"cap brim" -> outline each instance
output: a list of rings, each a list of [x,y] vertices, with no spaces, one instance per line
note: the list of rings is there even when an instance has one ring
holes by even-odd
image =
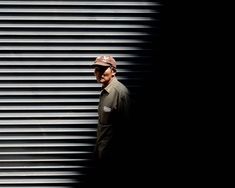
[[[93,64],[92,63],[91,67],[100,66],[106,66],[106,67],[111,65],[105,63],[99,62],[97,62]]]

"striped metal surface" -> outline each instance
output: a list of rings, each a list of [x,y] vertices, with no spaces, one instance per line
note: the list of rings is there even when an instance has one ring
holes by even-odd
[[[105,54],[113,55],[118,63],[117,77],[130,88],[133,98],[150,68],[149,62],[151,57],[151,40],[157,31],[156,27],[159,3],[155,1],[70,1],[62,0],[58,1],[36,0],[13,0],[4,1],[0,0],[0,188],[69,188],[82,182],[88,167],[96,136],[97,108],[100,85],[96,83],[91,64],[98,55]]]

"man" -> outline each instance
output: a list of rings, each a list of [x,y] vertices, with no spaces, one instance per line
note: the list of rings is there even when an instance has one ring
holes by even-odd
[[[96,175],[98,180],[105,177],[107,185],[113,187],[109,183],[113,184],[117,176],[119,177],[117,168],[117,164],[121,166],[122,158],[121,156],[125,156],[124,150],[125,138],[124,134],[125,130],[125,126],[129,126],[128,125],[130,110],[130,99],[129,92],[126,86],[119,81],[116,76],[117,71],[116,68],[117,68],[115,59],[111,56],[99,56],[92,65],[97,82],[102,85],[99,101],[98,110],[98,116],[97,137],[95,149],[95,157],[97,165],[97,171]],[[121,181],[120,178],[116,181]],[[103,188],[103,182],[102,185]]]

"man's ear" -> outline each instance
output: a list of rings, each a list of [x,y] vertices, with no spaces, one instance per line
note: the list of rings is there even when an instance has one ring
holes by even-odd
[[[116,69],[117,68],[111,67],[112,71],[116,73],[117,72]]]
[[[110,69],[112,70],[112,74],[113,76],[116,75],[116,69],[114,68]]]

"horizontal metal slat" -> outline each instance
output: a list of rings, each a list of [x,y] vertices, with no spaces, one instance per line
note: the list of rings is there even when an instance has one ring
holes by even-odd
[[[42,104],[39,106],[34,106],[33,104],[30,106],[23,106],[25,105],[15,106],[16,105],[11,106],[7,105],[7,106],[1,104],[0,106],[0,110],[9,111],[14,110],[12,111],[18,110],[16,111],[20,110],[24,111],[28,110],[32,111],[33,110],[38,111],[38,110],[42,111],[47,110],[45,111],[51,110],[49,111],[58,110],[93,110],[97,110],[97,105],[85,105],[87,106],[81,105],[53,105],[47,106]]]
[[[99,117],[97,113],[87,112],[36,112],[34,113],[26,112],[25,113],[21,112],[9,113],[11,112],[7,113],[0,113],[0,119],[3,118],[12,118],[10,119],[19,118],[66,118],[71,117],[82,118],[86,117],[95,118]]]
[[[93,144],[86,147],[82,146],[76,147],[72,147],[72,146],[67,148],[61,147],[51,147],[48,149],[45,147],[24,148],[14,148],[14,150],[11,149],[13,148],[6,148],[8,147],[1,148],[2,154],[1,152],[1,157],[7,156],[5,155],[12,156],[16,154],[14,153],[20,153],[22,159],[22,157],[31,156],[30,153],[35,157],[40,157],[45,156],[43,157],[53,158],[58,157],[54,155],[61,155],[60,157],[64,158],[65,156],[70,158],[76,156],[79,158],[78,156],[87,156],[93,152],[92,150],[87,150],[87,147],[88,147],[92,146],[95,142],[94,138],[87,141],[87,142],[83,140],[64,140],[58,141],[60,140],[54,140],[47,139],[43,140],[32,140],[31,142],[28,140],[16,140],[2,141],[2,143],[8,143],[12,144],[17,143],[32,143],[30,144],[37,143],[41,143],[39,142],[46,143],[82,143]],[[28,135],[44,135],[44,137],[51,137],[48,135],[54,135],[55,133],[45,133],[41,132],[43,133],[26,133],[28,134],[22,133],[1,133],[1,135],[16,135],[14,134],[27,136]],[[76,155],[72,155],[65,152],[76,152]],[[75,135],[80,134],[82,133],[73,133]],[[64,134],[62,133],[56,133],[58,134]],[[69,135],[72,133],[66,133]],[[38,153],[42,151],[42,154]],[[95,135],[94,132],[93,135]]]
[[[9,186],[10,185],[5,186],[1,185],[1,188],[71,188],[71,186],[70,185],[64,186],[45,186],[43,185],[39,186],[29,185],[25,185],[19,184],[21,185],[17,185]]]
[[[46,1],[14,1],[8,0],[10,1],[0,1],[0,5],[38,5],[55,6],[67,6],[65,5],[74,6],[103,6],[101,7],[108,6],[108,5],[113,7],[114,6],[141,6],[139,7],[148,6],[152,6],[160,4],[158,3],[152,2],[148,2],[144,1],[144,2],[139,1],[137,2],[129,1],[123,2],[125,1],[110,1],[112,2],[104,1]]]
[[[2,68],[0,69],[0,73],[33,73],[81,73],[92,73],[92,75],[93,77],[90,76],[90,80],[95,80],[95,77],[93,75],[94,71],[93,68],[90,67],[89,69],[75,68],[42,68],[7,68]],[[129,70],[125,69],[121,69],[117,71],[120,72],[132,72]],[[82,78],[81,76],[80,78]]]
[[[97,9],[91,8],[87,9],[83,8],[71,8],[67,9],[63,8],[43,8],[45,9],[39,8],[13,8],[9,7],[5,8],[0,8],[0,12],[3,13],[46,13],[54,14],[57,13],[64,13],[62,14],[71,13],[88,14],[86,13],[93,14],[100,14],[98,13],[107,14],[111,14],[109,13],[116,14],[150,14],[155,13],[157,12],[153,9],[154,10],[148,9],[142,9],[137,7],[133,7],[132,10],[130,7],[126,8],[124,7],[120,8],[111,8],[113,9],[103,8],[104,7]]]
[[[90,132],[96,132],[96,129],[94,128],[46,128],[42,129],[32,128],[0,128],[0,133],[16,133],[14,132],[21,133],[55,133],[73,133]],[[5,123],[2,124],[0,120],[0,125],[14,125],[12,126],[19,125],[26,125],[28,124],[23,122],[25,121],[19,123],[15,122],[11,122],[14,120],[10,120],[12,121],[7,124]],[[30,125],[33,125],[33,123],[30,123]]]
[[[0,80],[3,81],[9,81],[11,80],[18,81],[22,80],[21,81],[25,80],[24,81],[29,81],[38,80],[43,81],[47,80],[48,81],[57,81],[59,80],[66,81],[70,80],[73,81],[77,80],[86,81],[94,80],[95,79],[89,76],[42,76],[44,77],[40,76],[0,76]],[[76,94],[80,95],[83,94],[90,95],[94,95],[94,91],[93,93],[92,91],[84,93],[85,91],[83,93],[77,92],[67,92],[67,94],[70,93],[72,94],[70,95]],[[66,92],[65,90],[64,92],[58,94],[60,95],[62,94],[63,96],[63,93],[66,94]],[[50,95],[50,92],[47,93]],[[53,93],[56,95],[56,92]],[[0,94],[1,96],[1,92]]]
[[[33,99],[29,98],[23,99],[19,98],[13,99],[4,99],[0,98],[0,103],[72,103],[76,104],[77,103],[97,103],[98,101],[98,99],[97,98],[93,99],[78,99],[80,98],[70,99],[65,98],[57,99],[52,99],[54,98],[48,99],[50,98],[46,99],[35,98]]]
[[[0,81],[94,81],[94,78],[90,76],[0,76]],[[91,95],[95,95],[99,94],[98,92],[94,91],[78,91],[80,92],[72,91],[38,91],[37,94],[42,95],[87,95],[87,96]],[[23,94],[28,95],[32,95],[33,93],[32,91],[31,93],[29,92],[31,91],[22,93],[22,92],[15,91],[14,93],[10,92],[6,93],[5,92],[1,92],[0,95],[4,95],[4,93],[8,95],[8,94],[11,95],[11,94],[16,95]],[[127,78],[128,77],[121,76],[117,76],[119,80],[126,80]],[[133,78],[129,77],[129,80],[135,80],[139,78]],[[35,91],[34,94],[36,94]],[[1,74],[1,70],[0,72]]]
[[[118,51],[122,50],[129,51],[143,50],[143,49],[136,47],[127,47],[123,46],[121,47],[115,46],[117,47],[106,46],[102,45],[98,47],[93,47],[73,46],[58,46],[60,45],[55,46],[51,46],[43,45],[45,46],[40,45],[36,46],[23,46],[25,45],[16,46],[10,45],[12,46],[0,46],[0,50],[3,52],[4,51],[41,51],[78,51],[89,51],[87,50],[94,51],[107,50]]]
[[[32,163],[32,165],[41,164],[46,164],[55,163],[57,164],[62,163],[60,164],[67,163],[74,164],[79,163],[84,165],[85,167],[91,160],[86,157],[82,159],[79,159],[77,155],[74,159],[56,158],[43,158],[45,159],[39,158],[35,158],[35,156],[30,158],[21,159],[21,156],[14,156],[14,159],[8,159],[9,157],[8,155],[7,159],[0,159],[0,165],[9,163],[19,165],[17,164],[28,163]],[[89,168],[82,168],[84,169],[80,169],[78,170],[83,171]],[[47,157],[46,154],[45,156]],[[15,149],[14,147],[13,149]],[[28,149],[30,149],[29,147]]]
[[[26,120],[22,120],[18,119],[20,120],[0,120],[0,125],[42,125],[40,126],[47,125],[77,125],[81,124],[85,125],[90,124],[97,124],[97,120],[93,120],[85,119],[86,120],[80,119],[72,120],[54,119],[43,120],[41,119]],[[80,128],[81,129],[77,129],[77,131],[91,131],[94,129],[90,129]],[[34,129],[38,131],[45,131],[48,129],[45,129],[41,127],[42,128],[38,128],[38,130],[36,128]],[[51,130],[55,130],[55,132],[57,132],[56,128]],[[2,130],[0,126],[0,128],[0,133]],[[58,129],[59,131],[59,127],[57,127]]]
[[[91,160],[87,159],[78,159],[78,157],[75,159],[47,159],[49,158],[41,159],[28,159],[30,158],[24,159],[20,159],[16,157],[15,158],[17,159],[0,159],[0,165],[4,165],[8,163],[18,165],[24,164],[31,163],[32,166],[41,164],[43,165],[52,163],[61,164],[67,163],[74,164],[81,164],[85,166],[87,166]],[[84,171],[88,169],[89,168],[80,168],[79,171]],[[33,170],[33,167],[31,171],[37,171],[35,170],[37,169]]]
[[[16,84],[0,84],[0,88],[95,88],[99,87],[100,89],[100,85],[95,83],[93,84],[94,83],[80,84],[73,84],[69,83],[65,84],[64,83],[60,84],[61,83],[53,84],[42,83],[40,84],[35,83],[29,84],[22,84],[18,83]]]
[[[1,91],[0,94],[0,96],[16,96],[20,95],[29,96],[37,95],[36,96],[44,95],[48,96],[51,95],[55,96],[62,95],[78,96],[85,95],[88,97],[89,96],[98,96],[100,92],[94,91],[76,91]],[[0,80],[1,80],[1,77],[0,76]],[[6,79],[2,79],[3,80],[5,80]],[[20,78],[19,80],[21,80]],[[1,110],[1,106],[0,108]]]
[[[16,61],[0,61],[0,66],[31,66],[30,68],[36,67],[35,68],[35,69],[40,67],[37,66],[52,66],[55,68],[59,68],[60,66],[67,67],[67,69],[71,67],[69,66],[80,66],[80,67],[86,66],[90,66],[94,61],[94,59],[92,57],[88,59],[90,60],[82,59],[84,60],[79,59],[76,61],[70,60],[69,62],[68,60],[64,61],[59,60],[57,61],[48,61],[50,60],[42,61],[37,61],[33,60],[27,61],[20,60]],[[134,64],[131,62],[123,60],[118,60],[118,67],[126,65],[126,66],[135,65],[133,66],[142,65],[146,65],[146,63],[140,62],[136,62],[138,63]],[[81,69],[83,68],[79,68]]]
[[[70,59],[77,58],[95,58],[100,55],[102,54],[98,52],[89,55],[89,54],[68,53],[56,53],[52,54],[40,53],[14,53],[10,52],[12,53],[1,53],[0,55],[0,59],[2,58],[7,59],[5,58],[9,59],[14,58],[14,59],[23,58],[27,58],[44,59],[57,59],[66,58]],[[148,58],[150,57],[146,55],[134,54],[120,54],[113,52],[114,56],[117,58],[136,58],[140,57],[144,58]],[[110,54],[110,52],[104,52],[102,53],[106,53]]]
[[[8,186],[1,185],[1,188],[71,188],[71,187],[67,185],[68,186],[45,186],[41,185],[41,186],[28,185],[24,185],[20,184],[20,185],[11,186],[7,185]]]
[[[75,154],[88,154],[92,152],[84,151],[41,151],[39,152],[31,151],[15,152],[16,151],[12,152],[2,152],[2,150],[0,154],[1,156],[6,155],[61,155],[70,154],[68,155]]]
[[[0,185],[3,184],[7,184],[5,185],[10,184],[10,185],[15,184],[24,184],[22,185],[29,184],[40,184],[38,185],[43,184],[58,184],[62,183],[60,184],[72,183],[76,183],[77,181],[72,179],[66,178],[68,179],[64,178],[60,178],[56,179],[52,178],[39,178],[35,179],[29,178],[21,178],[19,179],[15,178],[11,178],[11,180],[10,182],[8,178],[4,179],[6,178],[1,178],[0,181]]]
[[[16,31],[0,31],[0,37],[1,35],[8,36],[85,36],[104,36],[102,37],[109,36],[135,36],[139,37],[142,36],[146,36],[150,34],[147,32],[137,32],[131,31],[127,32],[121,31],[120,32],[112,31],[107,32],[103,31],[89,31],[85,32],[81,31]]]
[[[140,39],[91,39],[93,40],[89,39],[42,39],[44,38],[38,39],[26,39],[28,38],[20,39],[1,39],[0,37],[0,43],[34,43],[32,44],[41,43],[47,43],[58,44],[56,43],[64,44],[62,43],[71,44],[121,44],[119,43],[125,44],[129,44],[142,43],[147,42]],[[73,62],[67,62],[68,64],[69,65],[73,63]],[[31,25],[29,25],[29,27],[34,27]],[[2,25],[0,23],[0,29]],[[78,64],[79,63],[75,62],[74,63]],[[54,63],[52,62],[47,62],[50,63]],[[15,24],[11,24],[9,25],[13,25]],[[61,63],[65,62],[63,61],[64,62],[59,62]],[[65,27],[67,26],[62,26]],[[80,63],[82,63],[81,61]]]
[[[54,170],[59,169],[61,170],[66,169],[77,169],[88,168],[85,166],[69,165],[61,165],[57,164],[59,165],[52,165],[54,166],[49,165],[43,166],[45,165],[35,166],[37,165],[33,165],[25,166],[27,165],[16,166],[0,166],[0,169],[3,170],[24,170],[22,169],[29,170],[39,170],[50,169]],[[15,163],[11,164],[13,165]]]
[[[38,177],[44,176],[42,177],[49,176],[51,177],[56,176],[73,176],[82,175],[81,173],[74,171],[69,171],[57,172],[59,171],[51,172],[52,171],[44,172],[32,172],[22,171],[22,173],[18,172],[0,172],[0,178],[9,177],[35,177],[33,176]]]
[[[56,24],[52,23],[50,24],[46,23],[34,24],[24,24],[26,23],[18,24],[1,24],[0,22],[0,28],[4,29],[11,28],[15,28],[16,30],[25,29],[44,29],[42,30],[51,29],[92,29],[148,29],[151,27],[142,23],[144,24],[131,24],[131,25],[127,23],[119,24],[114,23],[104,24],[106,23],[98,24],[67,24],[69,23],[63,24]]]
[[[150,17],[128,17],[120,17],[120,15],[115,17],[109,16],[94,16],[96,17],[90,16],[58,16],[60,15],[52,16],[36,16],[30,15],[32,16],[0,16],[0,22],[1,20],[6,21],[12,21],[10,20],[17,21],[28,21],[26,20],[33,21],[108,21],[117,22],[124,21],[128,22],[133,21],[152,21],[154,20]]]
[[[93,139],[97,137],[91,136],[63,136],[64,135],[58,136],[51,136],[53,135],[47,136],[27,136],[29,135],[25,136],[5,136],[1,135],[0,140],[72,140],[89,139]],[[0,154],[2,154],[1,152]]]
[[[18,144],[14,143],[2,143],[0,144],[0,148],[4,148],[4,147],[8,148],[15,147],[13,148],[18,147],[20,148],[31,147],[29,148],[34,147],[41,147],[39,148],[46,147],[47,148],[52,147],[79,147],[94,146],[94,144],[82,143],[60,143],[54,142],[56,143],[16,143]],[[45,160],[47,160],[46,158]]]

